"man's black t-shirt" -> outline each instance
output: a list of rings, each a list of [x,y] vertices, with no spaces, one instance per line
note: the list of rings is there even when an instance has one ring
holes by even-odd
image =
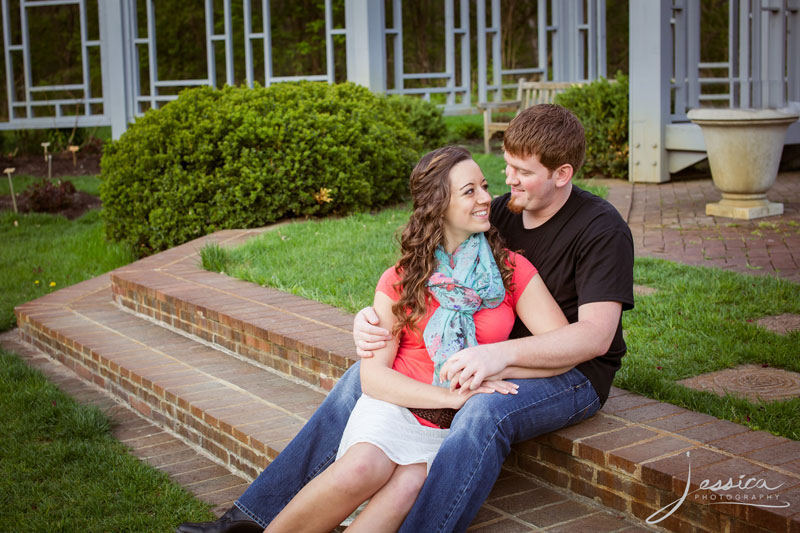
[[[492,203],[490,218],[492,225],[498,229],[510,250],[519,251],[534,264],[552,295],[562,309],[570,323],[578,321],[578,307],[583,304],[606,301],[621,302],[623,310],[633,309],[633,244],[630,230],[614,207],[606,201],[573,185],[569,199],[556,214],[539,227],[528,229],[523,228],[522,214],[513,214],[506,207],[511,193],[495,198]],[[576,366],[589,379],[602,402],[606,402],[615,372],[619,369],[626,347],[622,334],[621,318],[615,336],[607,353]],[[516,338],[531,335],[518,317],[510,337]]]

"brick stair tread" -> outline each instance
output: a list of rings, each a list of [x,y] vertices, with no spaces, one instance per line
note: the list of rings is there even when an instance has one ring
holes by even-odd
[[[71,338],[71,346],[84,356],[61,360],[80,376],[86,377],[88,371],[76,360],[93,361],[100,368],[116,368],[120,375],[144,388],[138,396],[127,391],[121,396],[139,415],[176,430],[172,421],[156,416],[152,401],[141,400],[150,393],[191,413],[217,431],[242,443],[262,443],[269,459],[273,458],[295,434],[321,401],[325,394],[270,373],[123,311],[110,302],[110,281],[107,277],[105,286],[95,283],[90,291],[75,291],[64,306],[52,306],[36,301],[17,308],[20,315],[37,322],[39,328],[63,339]],[[591,527],[597,531],[652,531],[629,519],[596,503],[526,476],[522,473],[504,469],[472,526],[470,531],[542,531],[541,527]],[[136,419],[126,429],[124,417],[115,428],[115,435],[143,460],[164,471],[201,498],[214,504],[216,514],[221,514],[246,487],[241,478],[202,457],[197,457],[174,437]],[[23,337],[59,358],[50,345],[23,333]],[[93,385],[108,388],[110,377],[88,380]],[[254,469],[244,468],[244,478],[252,479],[265,464]],[[97,396],[91,393],[82,395],[84,399]],[[234,466],[242,471],[241,461]]]
[[[309,365],[295,377],[305,380],[331,371],[331,367],[313,369],[313,362],[335,361],[341,373],[352,362],[350,332],[343,327],[353,317],[318,303],[199,270],[196,254],[202,243],[197,241],[124,267],[106,276],[52,294],[18,308],[21,330],[27,335],[26,320],[38,323],[44,337],[57,339],[51,343],[94,342],[98,358],[120,347],[106,333],[116,329],[136,343],[149,342],[152,350],[181,352],[170,359],[169,374],[156,375],[150,356],[131,349],[117,352],[144,385],[171,377],[180,382],[190,359],[199,366],[189,375],[198,382],[195,397],[183,400],[205,424],[216,424],[222,438],[211,447],[219,456],[232,449],[228,458],[233,466],[249,473],[258,472],[302,424],[323,397],[314,390],[311,399],[288,393],[284,405],[278,396],[268,400],[288,412],[285,429],[277,430],[267,421],[252,435],[237,434],[236,423],[254,429],[262,422],[224,421],[234,409],[202,400],[209,375],[226,382],[241,403],[266,401],[250,388],[264,372],[238,360],[233,368],[203,345],[191,347],[190,340],[166,330],[148,334],[150,323],[139,322],[110,303],[109,285],[113,282],[115,298],[133,293],[139,300],[129,302],[134,309],[155,298],[179,309],[172,318],[215,317],[216,323],[202,322],[212,342],[218,340],[210,330],[225,325],[253,336],[287,359],[286,372],[294,374],[296,369],[287,363]],[[587,421],[514,446],[507,465],[600,502],[609,507],[643,519],[682,495],[692,467],[691,490],[697,489],[701,479],[726,481],[748,475],[767,480],[770,486],[782,483],[781,496],[791,504],[785,508],[773,508],[733,505],[714,506],[691,502],[659,525],[676,531],[704,524],[707,530],[742,529],[773,531],[800,531],[800,444],[614,388],[602,411]],[[248,439],[263,451],[263,458],[242,460]],[[208,238],[240,240],[235,231]],[[284,317],[273,324],[285,325],[274,329],[269,317]],[[220,408],[213,413],[202,411],[209,404]],[[89,370],[77,368],[89,379],[94,379]],[[160,388],[172,395],[170,382]],[[70,341],[57,329],[68,329]],[[189,435],[203,442],[206,435]],[[253,359],[266,365],[257,353]],[[166,326],[171,319],[160,317]],[[220,386],[212,380],[212,389]]]
[[[113,425],[113,435],[130,449],[133,455],[164,472],[199,498],[211,504],[217,517],[225,512],[250,484],[245,478],[231,475],[228,470],[200,454],[193,448],[172,436],[131,409],[116,402],[111,397],[28,344],[20,342],[17,330],[0,334],[0,346],[17,354],[29,364],[43,372],[48,379],[79,402],[95,405],[109,417]],[[591,526],[595,532],[612,531],[631,533],[651,530],[608,510],[597,504],[563,490],[555,489],[538,480],[504,469],[469,531],[542,531],[542,527],[553,531]]]
[[[169,260],[150,258],[116,270],[111,275],[113,298],[118,304],[164,325],[198,337],[221,348],[328,390],[355,360],[354,348],[351,337],[352,315],[330,306],[294,295],[206,271],[199,267],[197,256],[198,244],[188,247],[184,245],[166,252]],[[227,234],[209,236],[224,245],[238,241],[235,235]]]
[[[79,374],[123,398],[141,413],[180,433],[179,423],[187,423],[185,417],[194,416],[193,439],[200,447],[211,443],[216,451],[226,442],[233,450],[252,449],[251,463],[238,466],[251,476],[277,455],[324,399],[324,393],[235,358],[123,311],[112,303],[108,279],[105,288],[93,291],[80,298],[72,297],[68,307],[54,308],[26,304],[17,309],[30,320],[35,320],[42,331],[59,332],[55,335],[70,339],[72,358],[61,361]],[[33,344],[46,349],[51,347],[32,337]]]

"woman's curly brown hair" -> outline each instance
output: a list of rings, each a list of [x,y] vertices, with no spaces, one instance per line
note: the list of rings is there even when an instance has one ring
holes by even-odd
[[[462,147],[448,146],[430,152],[423,156],[412,172],[410,178],[410,189],[413,201],[413,212],[400,237],[401,257],[396,266],[399,280],[394,286],[401,296],[391,309],[397,320],[392,332],[395,336],[406,326],[413,330],[420,319],[424,317],[430,296],[426,283],[437,267],[435,252],[437,246],[444,244],[444,233],[443,220],[450,201],[450,171],[460,162],[471,159],[471,153]],[[502,277],[505,288],[509,291],[513,272],[508,252],[497,230],[493,226],[486,235]]]

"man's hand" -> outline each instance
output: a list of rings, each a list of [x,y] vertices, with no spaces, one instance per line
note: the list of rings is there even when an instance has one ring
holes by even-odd
[[[392,338],[389,331],[378,326],[380,320],[372,307],[366,307],[358,312],[354,320],[353,329],[353,337],[356,347],[356,352],[359,357],[366,358],[371,358],[373,355],[372,351],[382,348],[386,346],[386,342]]]
[[[477,390],[489,378],[497,375],[506,368],[507,364],[502,353],[495,353],[491,344],[473,346],[460,351],[450,356],[443,366],[440,372],[440,378],[444,381],[451,380],[450,390],[455,390],[458,386],[463,390]]]

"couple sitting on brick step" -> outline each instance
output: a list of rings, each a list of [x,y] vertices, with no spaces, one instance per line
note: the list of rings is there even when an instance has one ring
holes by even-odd
[[[504,136],[507,183],[512,191],[492,200],[481,171],[466,150],[447,146],[422,157],[409,179],[415,208],[401,238],[401,260],[379,280],[373,305],[357,313],[353,333],[361,360],[346,372],[302,430],[221,518],[214,522],[180,524],[178,532],[323,531],[333,529],[362,502],[371,500],[350,527],[365,531],[465,531],[494,485],[511,445],[592,417],[607,399],[613,378],[626,351],[621,324],[622,311],[633,308],[633,245],[629,229],[612,205],[570,183],[584,159],[585,135],[578,118],[562,107],[544,104],[528,108],[515,117]]]

